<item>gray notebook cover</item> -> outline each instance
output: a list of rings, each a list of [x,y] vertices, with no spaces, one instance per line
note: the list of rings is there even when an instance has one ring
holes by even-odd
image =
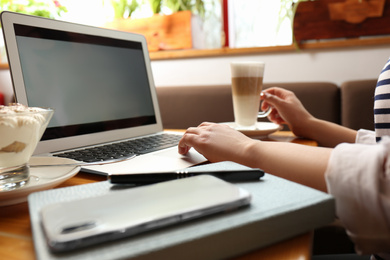
[[[235,211],[216,215],[173,226],[131,237],[69,253],[56,255],[51,253],[46,245],[45,238],[40,225],[39,212],[41,208],[49,204],[106,194],[111,192],[115,192],[122,189],[115,189],[113,185],[106,181],[102,182],[43,191],[31,194],[28,199],[36,256],[38,260],[49,259],[89,259],[94,260],[107,259],[221,259],[239,255],[278,242],[332,222],[335,217],[335,207],[333,197],[325,193],[267,174],[258,181],[236,184],[252,193],[252,206]],[[205,170],[216,169],[228,169],[244,167],[230,162],[200,166]]]

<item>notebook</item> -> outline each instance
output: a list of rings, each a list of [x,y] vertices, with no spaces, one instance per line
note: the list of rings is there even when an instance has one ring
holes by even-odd
[[[16,101],[29,106],[49,107],[56,110],[34,154],[36,156],[55,156],[64,152],[83,149],[126,140],[140,139],[139,148],[144,140],[140,137],[160,136],[166,134],[163,129],[146,40],[142,35],[117,31],[4,11],[1,15],[1,20]],[[102,174],[119,173],[166,171],[185,168],[207,160],[193,149],[187,156],[179,156],[176,145],[161,150],[138,155],[134,158],[123,162],[96,166],[83,167],[84,171]]]

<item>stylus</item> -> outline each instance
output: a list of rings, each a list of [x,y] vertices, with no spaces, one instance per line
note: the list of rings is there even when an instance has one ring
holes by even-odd
[[[264,171],[260,169],[249,169],[247,170],[233,170],[211,171],[193,171],[183,170],[171,172],[149,173],[113,174],[108,175],[108,179],[111,183],[116,184],[149,184],[172,180],[190,177],[204,174],[208,174],[217,177],[226,181],[234,182],[255,181],[260,179],[264,175]]]

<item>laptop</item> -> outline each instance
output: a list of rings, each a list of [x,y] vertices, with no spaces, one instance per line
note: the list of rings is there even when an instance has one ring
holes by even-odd
[[[16,101],[24,105],[54,108],[55,112],[33,156],[65,156],[81,152],[88,148],[95,148],[100,151],[104,146],[126,142],[134,143],[137,148],[144,146],[146,139],[176,138],[175,144],[160,144],[156,152],[154,148],[133,153],[137,155],[132,159],[116,163],[83,167],[83,171],[100,174],[136,173],[178,170],[204,162],[205,158],[193,149],[186,156],[178,155],[177,142],[180,138],[180,133],[164,133],[145,37],[141,35],[60,21],[11,12],[2,12],[1,20]]]

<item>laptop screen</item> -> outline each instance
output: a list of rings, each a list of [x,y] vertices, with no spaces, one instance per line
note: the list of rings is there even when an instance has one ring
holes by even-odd
[[[30,26],[15,24],[14,27],[27,98],[29,106],[37,106],[54,108],[55,112],[45,133],[42,140],[73,136],[144,125],[155,124],[156,120],[143,51],[141,43],[100,36],[83,34]]]

